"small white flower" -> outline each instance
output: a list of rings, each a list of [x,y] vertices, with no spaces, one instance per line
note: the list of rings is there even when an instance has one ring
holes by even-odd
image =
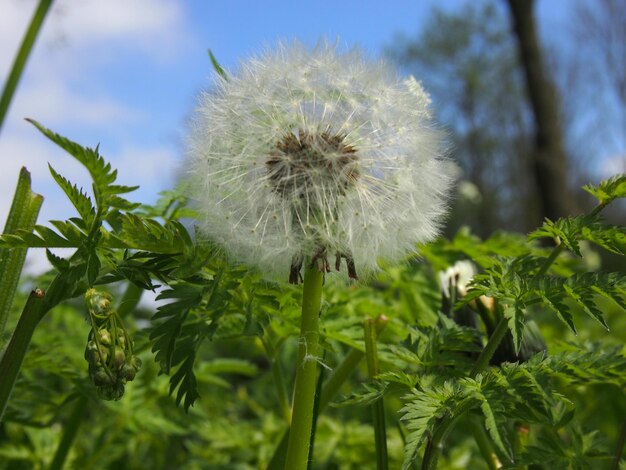
[[[447,298],[451,298],[450,288],[456,288],[461,295],[462,296],[466,295],[468,284],[476,273],[476,267],[470,260],[461,260],[454,263],[454,264],[444,271],[439,271],[439,283],[444,296]]]
[[[378,256],[393,261],[414,250],[416,243],[430,240],[436,235],[446,208],[445,202],[452,179],[451,164],[442,157],[442,137],[431,119],[428,96],[416,79],[402,80],[385,63],[366,61],[358,51],[340,52],[336,46],[324,43],[310,51],[300,44],[284,45],[242,63],[239,70],[226,78],[216,77],[214,89],[202,95],[193,120],[188,156],[194,198],[202,215],[201,229],[210,238],[223,246],[238,260],[261,267],[268,274],[283,276],[290,270],[290,281],[297,282],[302,259],[318,260],[325,269],[328,265],[327,257],[336,257],[338,270],[342,259],[346,260],[350,277],[356,277],[355,267],[366,272],[375,268]]]

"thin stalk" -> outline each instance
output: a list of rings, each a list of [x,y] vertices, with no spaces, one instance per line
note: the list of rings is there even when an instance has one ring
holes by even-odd
[[[79,428],[87,409],[88,399],[85,395],[81,395],[76,402],[69,418],[63,429],[63,434],[60,442],[53,459],[49,467],[49,470],[62,470],[69,451],[78,433]]]
[[[618,439],[615,452],[615,455],[612,463],[611,470],[618,470],[620,467],[620,463],[622,459],[623,450],[626,444],[626,419],[624,419]]]
[[[356,349],[351,349],[339,365],[335,367],[332,373],[323,385],[319,401],[319,414],[323,413],[333,398],[357,366],[364,356],[364,352]],[[269,470],[283,470],[285,467],[285,461],[289,435],[289,429],[287,429],[276,448],[267,468]],[[385,315],[379,315],[375,321],[376,333],[379,334],[383,331],[389,320]]]
[[[508,320],[503,316],[499,321],[493,333],[485,346],[481,352],[474,366],[470,372],[470,377],[475,378],[483,369],[487,367],[497,348],[508,331]]]
[[[284,376],[276,350],[269,340],[264,336],[260,339],[266,352],[266,353],[271,360],[271,370],[274,383],[276,390],[280,408],[287,424],[289,425],[291,421],[291,412],[288,395],[287,394],[285,385]]]
[[[294,390],[292,420],[290,429],[285,468],[291,470],[306,470],[308,465],[310,440],[312,425],[316,383],[317,377],[317,367],[319,344],[319,317],[323,279],[323,274],[318,268],[317,263],[312,263],[306,270],[304,278],[300,341]]]
[[[1,422],[10,396],[26,352],[35,329],[45,312],[44,292],[39,289],[35,289],[29,296],[8,346],[0,360],[0,398],[0,422]]]
[[[320,413],[324,410],[345,382],[349,376],[355,369],[364,356],[364,352],[353,348],[345,357],[341,363],[335,368],[327,380],[323,387],[320,399]],[[375,330],[377,337],[384,329],[389,321],[388,317],[381,314],[374,321]]]
[[[388,459],[386,433],[384,404],[382,396],[371,405],[375,435],[375,441],[377,468],[379,470],[388,470]],[[365,352],[368,368],[369,379],[373,379],[379,374],[379,365],[376,340],[377,338],[374,320],[368,318],[364,323]]]
[[[13,65],[5,84],[0,100],[0,131],[1,131],[8,109],[24,69],[27,60],[41,28],[43,22],[52,3],[52,0],[40,0],[17,54],[14,60]]]
[[[475,419],[471,419],[470,422],[471,429],[475,440],[484,459],[489,469],[490,470],[499,470],[502,466],[494,450],[490,440],[484,428],[482,423]]]
[[[433,435],[428,441],[422,464],[422,470],[432,470],[436,469],[444,440],[452,429],[457,420],[470,408],[459,412],[456,416],[447,415],[442,418]],[[483,349],[476,363],[470,372],[470,377],[475,378],[488,364],[495,351],[506,334],[508,330],[508,323],[505,317],[502,317],[488,342]]]
[[[31,182],[30,173],[22,166],[19,176],[16,189],[4,230],[4,234],[12,234],[21,229],[31,231],[37,219],[43,201],[43,197],[31,191]],[[26,248],[1,248],[0,253],[0,338],[1,338],[6,325],[24,262],[27,250]],[[0,350],[4,344],[0,339]]]

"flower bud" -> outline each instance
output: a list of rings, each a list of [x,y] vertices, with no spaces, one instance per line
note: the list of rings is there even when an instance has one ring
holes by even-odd
[[[107,346],[111,345],[112,341],[112,338],[110,332],[106,329],[101,329],[98,331],[99,337],[99,339],[102,344]]]
[[[120,347],[116,347],[114,348],[113,357],[113,361],[116,368],[120,369],[125,362],[126,357],[124,351]]]
[[[127,364],[124,364],[121,370],[121,376],[125,379],[129,381],[130,381],[134,380],[137,370],[134,366],[129,363],[125,363]]]
[[[110,385],[114,382],[112,379],[103,367],[99,367],[92,376],[93,382],[96,386],[103,386]]]

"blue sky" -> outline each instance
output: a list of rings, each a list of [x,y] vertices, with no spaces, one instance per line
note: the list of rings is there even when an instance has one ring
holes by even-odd
[[[32,172],[34,189],[46,198],[39,221],[69,217],[75,214],[60,189],[54,185],[47,169],[48,161],[61,173],[80,186],[89,187],[89,179],[80,166],[37,133],[23,118],[32,117],[65,136],[89,146],[100,143],[101,152],[119,171],[121,183],[142,185],[134,198],[143,202],[154,202],[158,191],[171,187],[181,166],[186,118],[193,108],[196,94],[208,85],[212,69],[206,52],[209,47],[226,68],[235,68],[238,61],[280,40],[298,39],[312,45],[321,37],[338,38],[347,45],[360,47],[373,57],[377,57],[398,33],[415,34],[433,6],[455,10],[466,4],[464,0],[360,1],[254,1],[232,0],[210,1],[138,0],[56,0],[37,43],[0,136],[0,221],[5,219],[19,169],[23,164]],[[0,81],[7,76],[16,49],[35,7],[35,0],[0,0]],[[538,0],[541,29],[547,35],[561,27],[569,0]],[[35,256],[33,264],[41,263],[43,258]]]

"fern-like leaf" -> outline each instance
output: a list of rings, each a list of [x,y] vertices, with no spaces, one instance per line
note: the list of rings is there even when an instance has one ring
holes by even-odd
[[[598,186],[588,185],[584,186],[583,189],[595,197],[601,204],[605,205],[618,198],[626,198],[626,174],[620,174],[622,175],[617,175],[607,180],[602,181]]]
[[[54,168],[49,164],[49,170],[57,184],[61,187],[78,212],[84,223],[88,226],[93,222],[95,215],[95,210],[89,197],[79,188],[54,170]]]

